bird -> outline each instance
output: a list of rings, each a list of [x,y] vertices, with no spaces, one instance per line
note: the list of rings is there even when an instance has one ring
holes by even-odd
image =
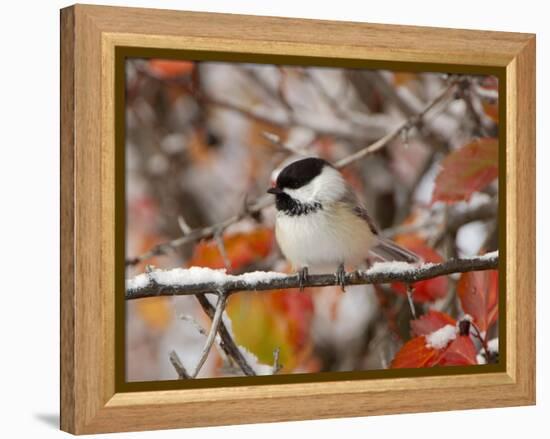
[[[381,235],[379,229],[339,170],[325,160],[314,157],[307,157],[290,163],[279,172],[274,183],[266,192],[275,196],[276,217],[275,224],[275,234],[277,242],[283,254],[297,272],[301,291],[307,282],[310,267],[336,267],[335,276],[337,284],[345,291],[346,276],[345,267],[364,264],[372,257],[384,261],[403,261],[411,263],[420,262],[420,257]]]

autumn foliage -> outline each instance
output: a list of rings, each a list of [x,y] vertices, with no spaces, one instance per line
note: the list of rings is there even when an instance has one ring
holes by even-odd
[[[127,61],[126,144],[127,259],[158,249],[127,269],[127,277],[146,271],[149,265],[161,268],[200,266],[223,270],[231,274],[259,271],[293,272],[277,246],[273,228],[275,209],[266,208],[256,215],[243,214],[243,199],[250,203],[264,195],[277,168],[298,156],[319,156],[333,163],[382,138],[410,118],[410,126],[377,152],[343,168],[342,173],[380,229],[389,238],[420,256],[426,264],[498,251],[498,219],[496,213],[478,207],[499,206],[498,78],[432,73],[396,72],[199,62],[171,59],[137,59]],[[354,286],[343,293],[339,287],[238,292],[229,297],[223,319],[237,345],[256,366],[270,371],[277,351],[282,373],[477,365],[499,361],[494,346],[499,334],[499,271],[493,270],[440,276],[407,285],[402,283]],[[127,372],[130,380],[173,379],[175,372],[167,359],[169,350],[175,349],[187,366],[195,361],[212,321],[193,297],[139,299],[127,304]],[[224,354],[216,340],[200,377],[236,376],[241,373]],[[181,219],[194,231],[220,223],[234,216],[239,221],[201,238],[174,247],[162,245],[186,236]],[[445,98],[421,120],[413,118],[445,88],[450,88]]]
[[[448,155],[441,163],[442,169],[436,179],[432,202],[440,201],[451,202],[469,200],[473,193],[484,189],[498,177],[498,140],[494,138],[482,138],[473,141]]]

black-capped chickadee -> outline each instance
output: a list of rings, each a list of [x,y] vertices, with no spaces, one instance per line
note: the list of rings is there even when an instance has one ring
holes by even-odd
[[[275,195],[277,212],[275,229],[277,242],[285,257],[299,272],[301,288],[307,280],[309,267],[337,267],[336,276],[337,282],[344,290],[345,282],[345,265],[355,266],[365,263],[369,254],[384,261],[395,260],[413,262],[419,261],[418,256],[381,236],[374,222],[365,209],[359,202],[351,187],[347,184],[340,172],[326,161],[318,158],[305,158],[289,164],[278,174],[275,185],[266,192]]]

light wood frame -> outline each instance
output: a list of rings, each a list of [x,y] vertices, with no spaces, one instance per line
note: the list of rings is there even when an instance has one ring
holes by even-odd
[[[290,420],[534,404],[535,400],[535,36],[529,34],[490,32],[261,17],[77,5],[61,10],[61,429],[75,434]],[[114,158],[114,62],[116,46],[154,47],[268,54],[277,54],[462,65],[498,66],[506,69],[506,334],[506,370],[500,373],[309,383],[122,393],[115,393],[114,353],[115,333],[114,254],[115,231],[113,226],[115,199]]]

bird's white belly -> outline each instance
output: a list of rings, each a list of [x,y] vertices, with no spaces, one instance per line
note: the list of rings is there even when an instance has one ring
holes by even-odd
[[[325,267],[335,267],[342,263],[349,265],[356,265],[364,261],[376,238],[371,232],[366,222],[345,208],[331,209],[329,214],[326,210],[320,210],[314,213],[298,216],[289,216],[278,212],[276,224],[276,235],[278,243],[284,255],[295,268],[320,266]]]

